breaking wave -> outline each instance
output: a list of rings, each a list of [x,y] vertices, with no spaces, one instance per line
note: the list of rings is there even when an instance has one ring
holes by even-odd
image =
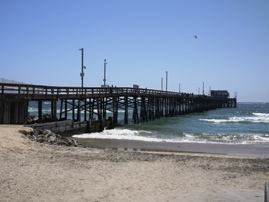
[[[224,119],[213,119],[215,118],[207,119],[199,119],[199,120],[208,122],[219,123],[234,123],[243,122],[260,123],[269,123],[269,114],[267,113],[253,113],[252,116],[247,116],[243,117],[239,116],[231,117]]]
[[[111,130],[104,130],[103,132],[95,133],[87,133],[78,135],[74,135],[73,137],[80,138],[103,139],[108,139],[129,140],[133,140],[153,142],[178,142],[201,143],[227,143],[240,144],[269,143],[269,135],[263,134],[216,134],[200,133],[196,134],[190,133],[183,133],[180,136],[171,138],[172,137],[159,136],[157,137],[152,131],[138,130],[120,129],[116,128]]]

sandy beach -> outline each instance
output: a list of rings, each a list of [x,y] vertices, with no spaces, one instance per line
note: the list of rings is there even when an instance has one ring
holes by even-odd
[[[31,141],[18,131],[32,129],[14,125],[0,125],[0,201],[53,201],[90,201],[94,202],[119,201],[167,201],[171,202],[186,201],[206,201],[210,202],[215,201],[264,201],[264,183],[269,181],[269,158],[243,157],[227,155],[195,153],[152,152],[122,151],[111,149],[104,149],[58,146],[39,143]]]

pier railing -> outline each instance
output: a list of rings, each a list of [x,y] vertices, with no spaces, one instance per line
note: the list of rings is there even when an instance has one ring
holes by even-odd
[[[139,119],[146,120],[153,120],[165,116],[171,116],[214,109],[224,107],[236,107],[236,98],[219,97],[175,92],[134,87],[83,87],[68,87],[50,86],[8,83],[0,83],[0,123],[26,123],[29,115],[28,106],[30,101],[37,101],[38,105],[38,123],[42,122],[42,105],[43,101],[51,101],[50,114],[52,120],[63,120],[68,118],[67,112],[72,112],[72,120],[76,120],[80,122],[81,118],[81,113],[84,113],[83,121],[90,120],[96,117],[101,122],[106,116],[106,111],[110,111],[113,115],[113,122],[117,124],[119,109],[124,110],[124,122],[127,123],[129,118],[128,112],[128,108],[132,109],[133,113],[132,117],[135,123],[139,123]],[[57,118],[57,102],[60,101],[60,116]]]
[[[21,98],[26,99],[44,99],[44,97],[50,99],[58,99],[64,96],[64,97],[69,96],[73,98],[78,98],[108,96],[122,96],[126,95],[131,96],[145,96],[178,97],[184,98],[197,97],[205,97],[205,95],[198,95],[187,93],[183,93],[167,91],[149,89],[145,88],[119,87],[83,87],[85,88],[77,87],[66,87],[50,86],[36,85],[18,84],[4,83],[0,83],[0,99],[10,98],[11,97],[21,99]]]

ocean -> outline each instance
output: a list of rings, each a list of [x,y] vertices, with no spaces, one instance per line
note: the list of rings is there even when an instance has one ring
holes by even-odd
[[[77,135],[74,137],[81,138],[116,139],[131,140],[136,140],[154,142],[181,142],[200,143],[251,144],[269,144],[269,103],[238,103],[236,108],[223,108],[199,113],[195,113],[173,117],[167,117],[137,124],[131,124],[121,126],[111,130],[105,130],[99,133],[93,133]],[[29,111],[32,115],[37,114],[37,107],[35,103],[29,104]],[[43,114],[50,111],[50,103],[45,103],[43,106]],[[123,111],[119,111],[119,122],[123,122]]]

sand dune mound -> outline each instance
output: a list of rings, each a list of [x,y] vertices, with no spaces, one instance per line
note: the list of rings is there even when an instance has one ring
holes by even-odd
[[[15,150],[34,149],[32,148],[36,146],[32,142],[21,133],[19,131],[21,130],[30,131],[33,129],[19,125],[0,125],[0,149],[3,150]]]

